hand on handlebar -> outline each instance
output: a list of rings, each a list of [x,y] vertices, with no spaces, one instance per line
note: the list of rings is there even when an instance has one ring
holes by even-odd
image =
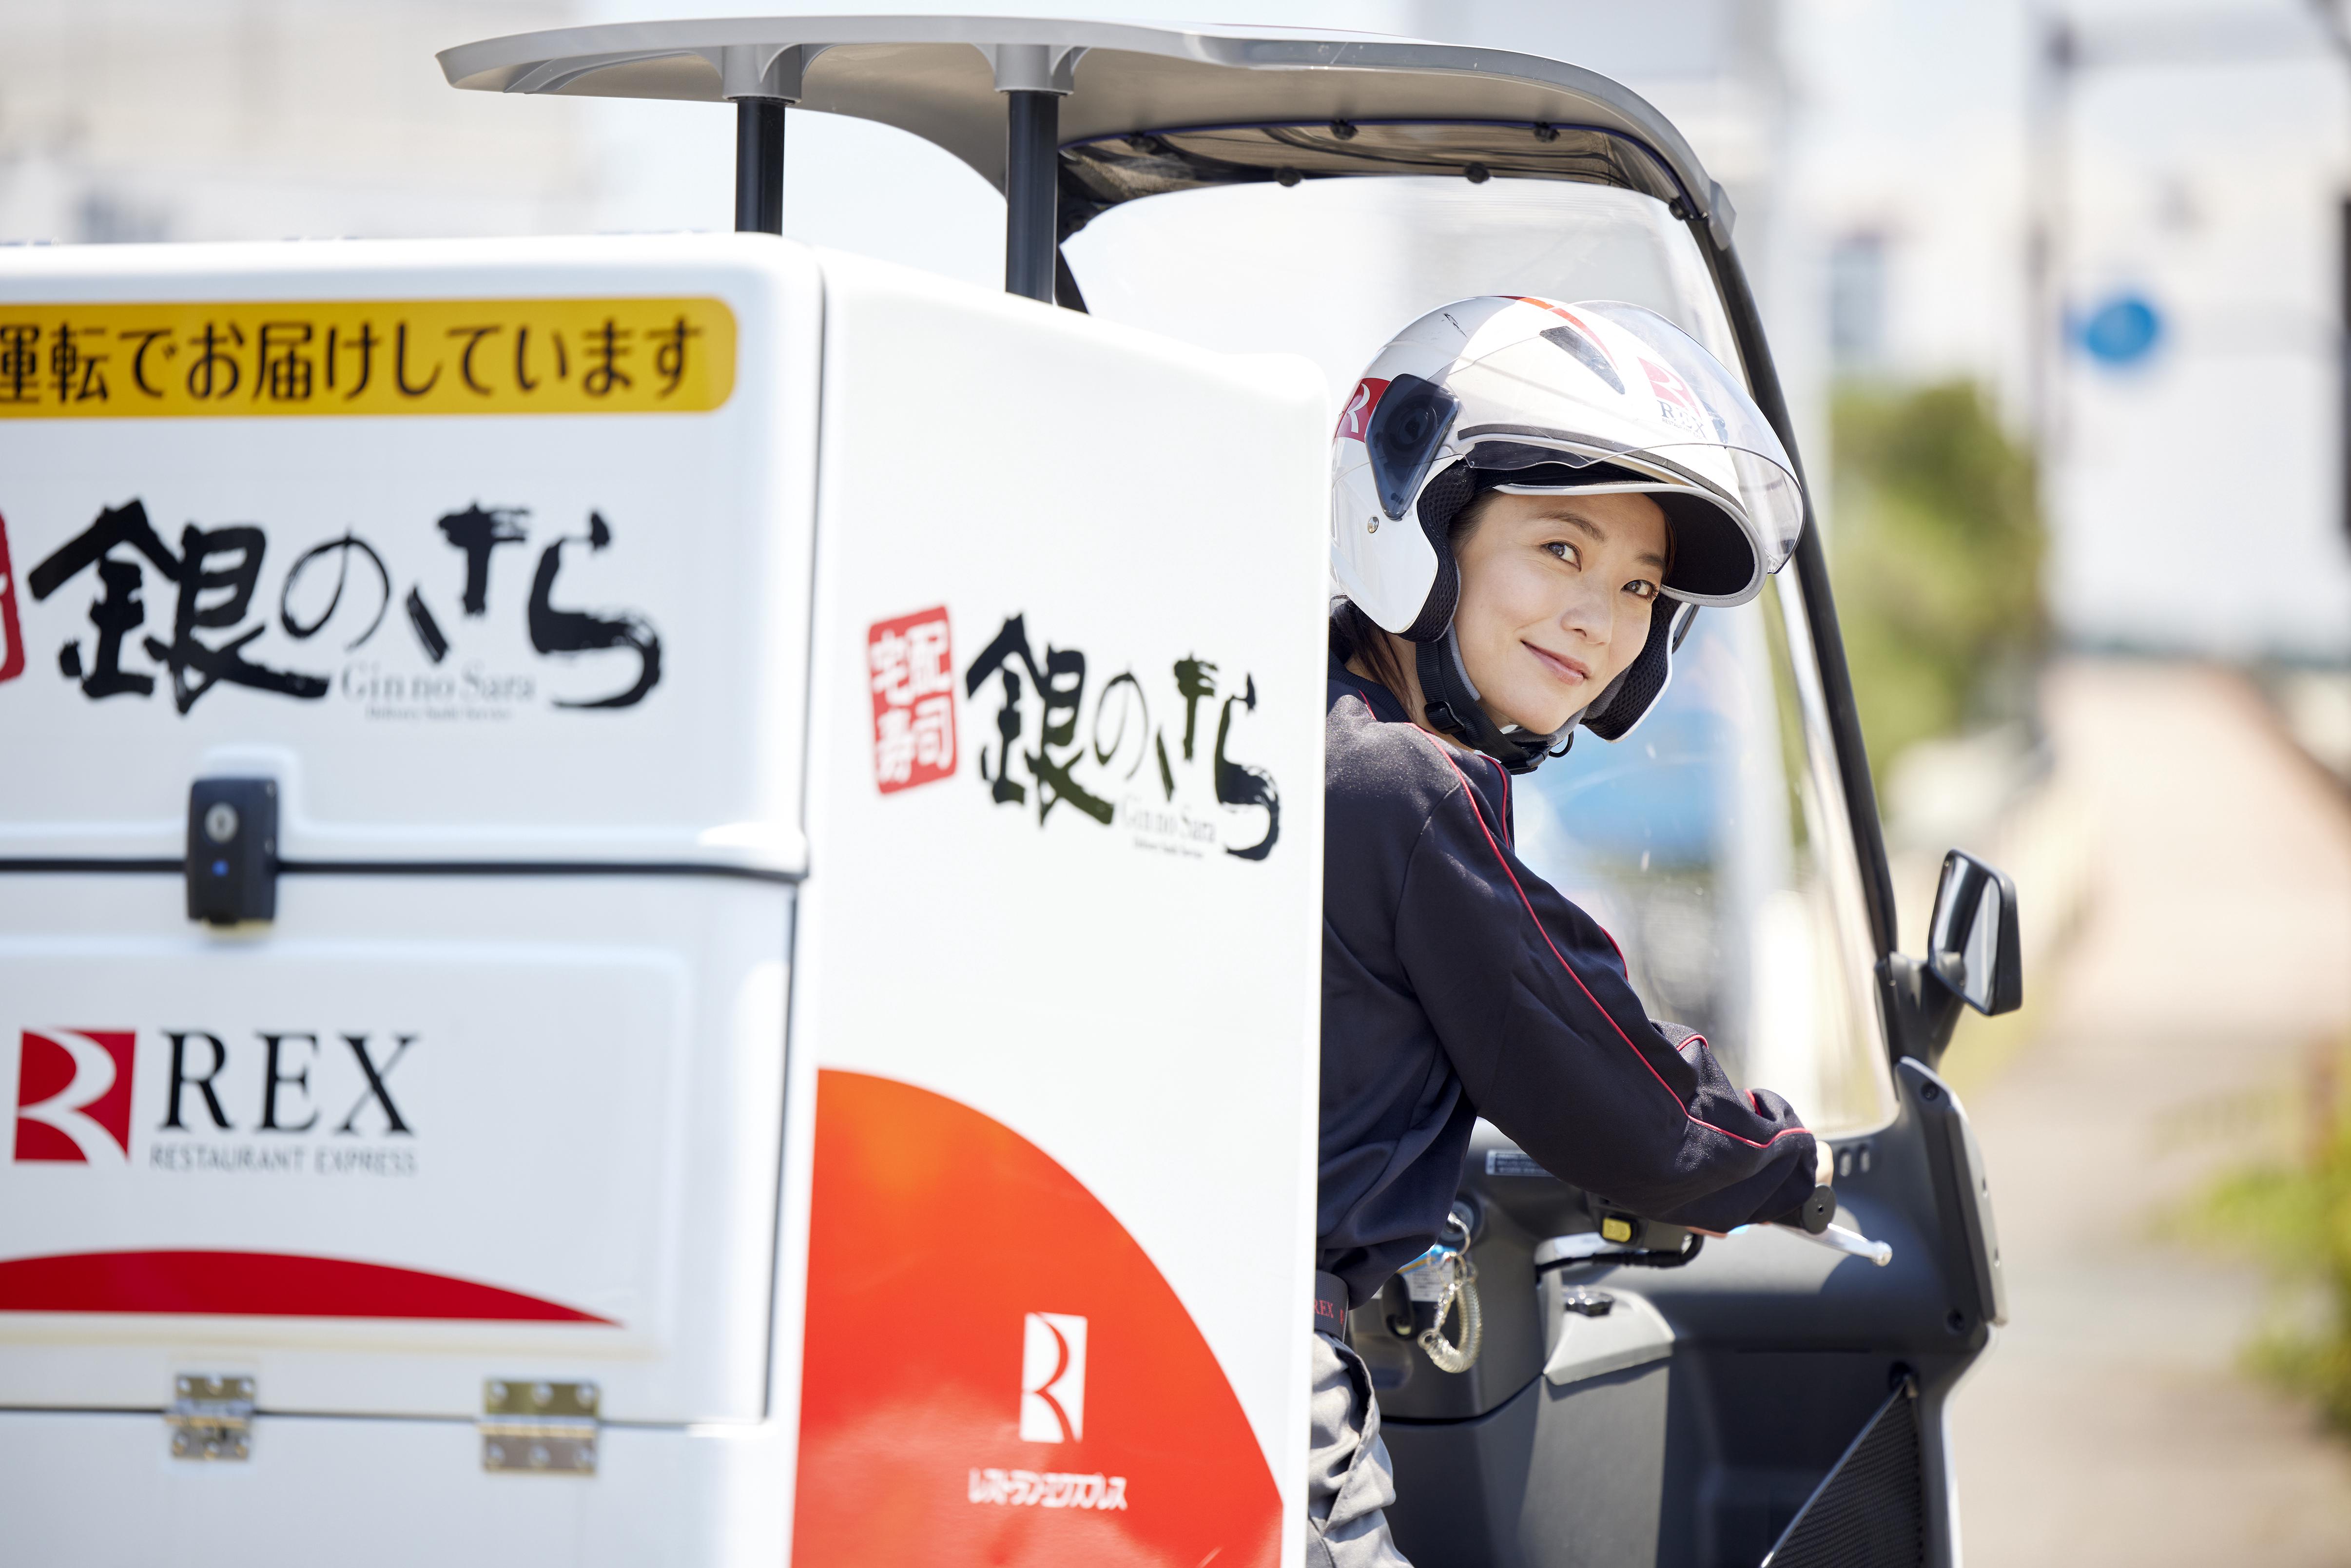
[[[1825,1140],[1816,1140],[1814,1170],[1815,1185],[1794,1218],[1778,1222],[1816,1236],[1824,1230],[1838,1210],[1833,1189],[1834,1168],[1834,1151]],[[1696,1234],[1720,1239],[1729,1233],[1691,1226],[1685,1228]]]
[[[1834,1150],[1825,1139],[1816,1139],[1814,1170],[1815,1185],[1794,1219],[1780,1222],[1815,1237],[1825,1231],[1838,1210],[1833,1189],[1835,1160]],[[1730,1233],[1688,1225],[1690,1232],[1719,1240]]]

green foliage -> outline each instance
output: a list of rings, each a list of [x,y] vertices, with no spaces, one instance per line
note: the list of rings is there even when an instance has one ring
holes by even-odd
[[[2299,1162],[2262,1164],[2228,1173],[2216,1182],[2187,1217],[2191,1233],[2261,1261],[2282,1290],[2316,1295],[2321,1310],[2315,1320],[2271,1329],[2253,1343],[2247,1356],[2254,1369],[2315,1404],[2334,1427],[2351,1436],[2351,1098],[2338,1089],[2351,1062],[2348,1053],[2339,1062],[2323,1062],[2304,1103],[2311,1120],[2304,1156]]]
[[[2047,636],[2041,579],[2045,543],[2032,456],[2004,433],[1982,392],[1972,382],[1958,382],[1915,389],[1852,386],[1838,392],[1833,409],[1834,513],[1828,548],[1843,629],[1873,768],[1882,778],[1890,761],[1912,743],[2022,711],[2030,674]]]

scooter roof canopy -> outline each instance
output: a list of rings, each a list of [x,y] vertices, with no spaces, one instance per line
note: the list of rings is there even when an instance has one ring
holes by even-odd
[[[1681,205],[1727,247],[1733,210],[1677,131],[1644,99],[1602,75],[1538,56],[1376,36],[1262,27],[1169,27],[1086,20],[910,16],[748,17],[610,24],[533,32],[458,46],[437,56],[452,86],[477,90],[714,101],[768,99],[888,123],[943,147],[1001,189],[1007,184],[1006,91],[1056,94],[1064,233],[1122,200],[1212,184],[1383,174],[1446,174],[1560,179],[1623,186]]]

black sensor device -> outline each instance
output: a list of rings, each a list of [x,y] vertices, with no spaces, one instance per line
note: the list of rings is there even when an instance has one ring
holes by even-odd
[[[194,780],[191,791],[187,828],[186,902],[188,918],[219,925],[274,919],[277,867],[277,795],[273,779],[217,778]]]

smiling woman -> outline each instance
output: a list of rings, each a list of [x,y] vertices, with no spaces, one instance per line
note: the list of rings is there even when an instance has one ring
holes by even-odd
[[[1452,527],[1449,547],[1461,572],[1461,591],[1454,623],[1462,662],[1487,716],[1498,726],[1547,736],[1564,728],[1639,655],[1647,640],[1655,604],[1671,563],[1672,536],[1661,507],[1646,495],[1510,493],[1495,490],[1462,509]],[[1399,637],[1377,631],[1378,671],[1364,667],[1405,698],[1408,711],[1419,712],[1425,701]]]
[[[1518,854],[1511,779],[1567,751],[1580,727],[1618,741],[1641,723],[1666,690],[1676,646],[1701,604],[1744,607],[1787,557],[1802,514],[1790,463],[1750,399],[1688,335],[1641,307],[1501,295],[1454,301],[1406,326],[1358,383],[1332,440],[1332,560],[1339,586],[1325,732],[1326,830],[1318,1295],[1336,1320],[1435,1243],[1452,1204],[1474,1123],[1487,1118],[1544,1170],[1638,1214],[1708,1233],[1829,1211],[1827,1151],[1784,1098],[1734,1082],[1695,1028],[1653,1017],[1614,937]],[[1316,1335],[1308,1523],[1318,1559],[1351,1568],[1396,1568],[1376,1497],[1389,1489],[1364,1363],[1336,1336]]]
[[[1894,1112],[1860,873],[1801,591],[1784,570],[1745,607],[1709,608],[1686,622],[1686,602],[1653,606],[1678,640],[1672,677],[1639,729],[1614,747],[1588,737],[1512,788],[1513,849],[1531,868],[1619,939],[1631,986],[1652,1013],[1698,1027],[1733,1081],[1782,1090],[1816,1129],[1851,1139],[1883,1126]],[[1070,260],[1095,312],[1214,348],[1302,351],[1321,364],[1348,420],[1363,418],[1361,374],[1395,324],[1461,297],[1500,293],[1629,301],[1662,315],[1743,384],[1743,364],[1697,246],[1663,204],[1629,190],[1552,182],[1401,178],[1219,187],[1131,203],[1105,213],[1067,243]],[[1415,652],[1389,639],[1359,610],[1342,604],[1335,641],[1386,690],[1418,702]],[[1496,517],[1518,486],[1503,482],[1467,504],[1457,525]],[[1690,529],[1669,531],[1670,576],[1693,564]],[[1381,517],[1375,540],[1422,532]],[[1578,494],[1586,507],[1619,499],[1588,486]],[[1665,508],[1680,506],[1672,495],[1635,492]],[[1454,532],[1455,552],[1479,547]]]
[[[1411,651],[1412,718],[1523,773],[1583,726],[1613,741],[1639,723],[1668,678],[1673,643],[1697,606],[1746,603],[1789,556],[1804,516],[1792,462],[1747,392],[1701,344],[1651,309],[1612,300],[1573,304],[1514,294],[1463,299],[1422,315],[1376,357],[1349,399],[1333,440],[1331,538],[1333,568],[1349,606],[1341,632],[1352,657]],[[1662,592],[1688,607],[1677,619],[1647,615],[1649,599]]]

